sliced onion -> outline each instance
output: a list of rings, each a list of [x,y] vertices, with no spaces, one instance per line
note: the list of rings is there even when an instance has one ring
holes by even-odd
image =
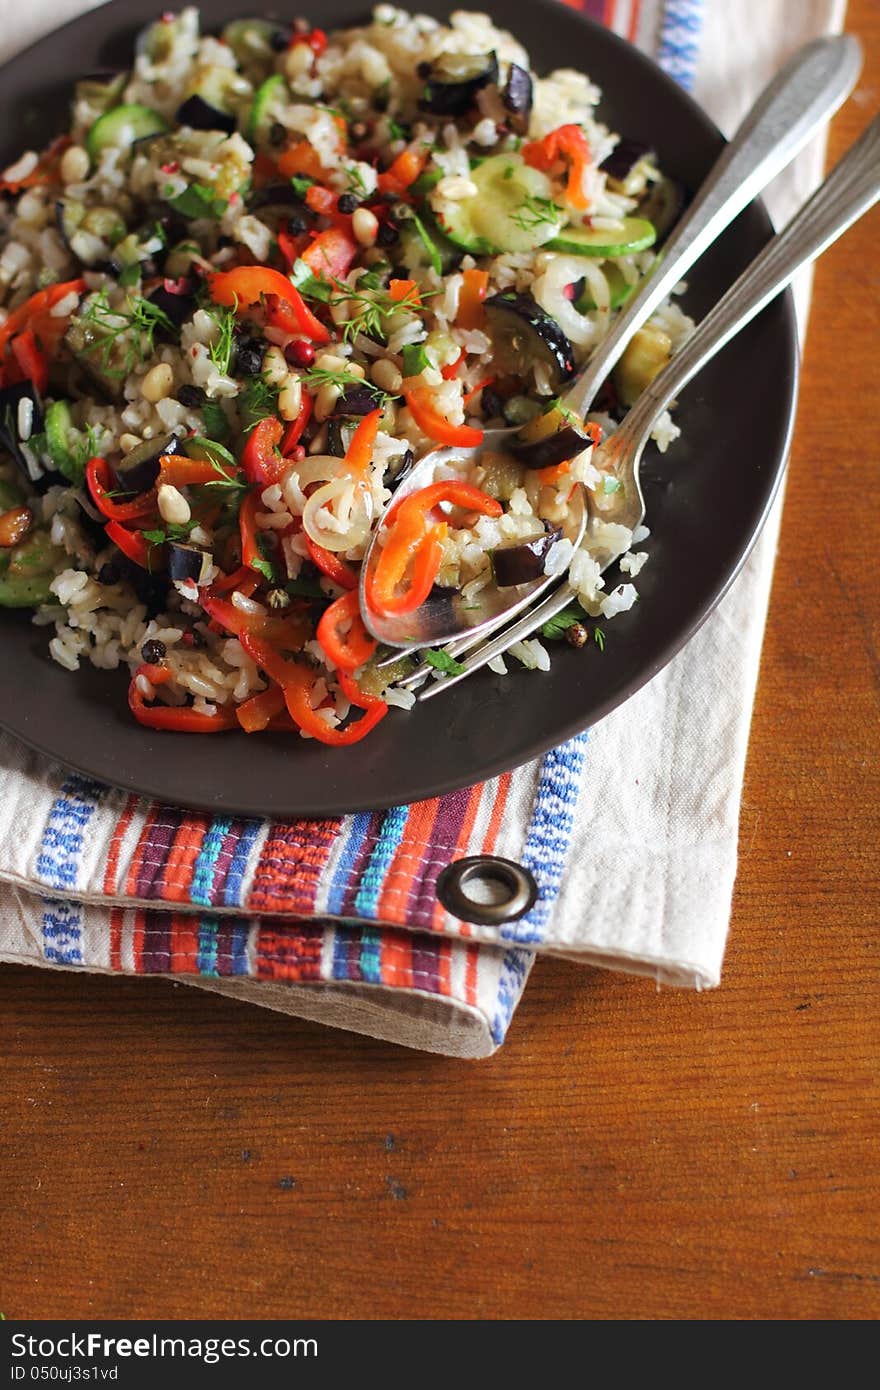
[[[586,275],[585,263],[588,258],[559,255],[546,255],[545,268],[532,285],[532,294],[540,306],[555,319],[561,329],[576,346],[585,347],[592,345],[597,337],[597,324],[587,316],[580,314],[565,294],[566,288]],[[610,296],[606,284],[605,291],[606,298],[610,303]],[[588,276],[594,297],[592,278]]]
[[[348,552],[363,544],[369,537],[373,515],[372,497],[360,482],[347,476],[334,478],[325,483],[309,496],[302,514],[303,528],[312,541],[326,549],[336,552]],[[326,507],[340,525],[339,531],[322,524],[319,514]]]
[[[316,483],[325,483],[339,476],[344,466],[342,459],[329,455],[316,455],[302,461],[291,464],[285,471],[281,479],[282,492],[292,514],[297,515],[302,514],[306,501],[304,494],[305,488]]]

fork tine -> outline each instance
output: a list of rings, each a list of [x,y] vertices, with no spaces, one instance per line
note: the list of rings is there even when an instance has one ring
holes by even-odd
[[[574,597],[575,591],[567,582],[510,626],[487,642],[483,643],[462,663],[464,670],[458,674],[445,677],[431,685],[418,696],[420,701],[428,700],[450,688],[480,669],[496,656],[504,654],[512,644],[529,636],[563,609]]]

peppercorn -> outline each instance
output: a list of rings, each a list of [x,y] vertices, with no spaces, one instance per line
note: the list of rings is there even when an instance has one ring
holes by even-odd
[[[399,232],[396,226],[391,222],[383,222],[379,227],[376,240],[378,245],[385,247],[393,245],[399,241]]]
[[[347,192],[339,195],[337,206],[340,213],[348,215],[354,213],[359,206],[359,201],[352,192]]]
[[[182,384],[178,390],[176,399],[187,408],[198,408],[203,404],[206,398],[206,393],[203,388],[190,384]]]
[[[144,643],[141,649],[141,655],[144,661],[148,664],[158,664],[166,655],[167,649],[165,643],[157,639],[153,639]]]
[[[565,630],[565,640],[571,646],[577,649],[583,648],[589,640],[589,635],[587,630],[581,623],[575,622]]]
[[[483,417],[488,420],[497,418],[502,416],[503,407],[503,403],[499,395],[490,387],[485,387],[482,392],[481,396],[482,410]]]
[[[258,338],[246,338],[238,342],[236,346],[235,367],[237,374],[244,376],[256,376],[261,373],[264,354],[266,346],[263,340]]]
[[[286,142],[287,137],[287,129],[279,122],[275,122],[270,126],[269,137],[269,142],[274,148]]]
[[[315,359],[315,347],[307,338],[296,338],[291,341],[284,350],[285,359],[290,365],[303,368],[311,366]]]
[[[108,562],[102,565],[97,575],[97,582],[102,585],[113,585],[119,582],[121,577],[121,573],[118,566],[112,562]]]
[[[267,601],[270,608],[275,609],[282,609],[288,607],[291,601],[289,596],[283,588],[274,588],[267,594]]]
[[[290,44],[290,31],[279,27],[272,31],[269,43],[272,50],[276,52],[282,52],[286,51]]]
[[[287,220],[287,229],[289,234],[293,236],[298,236],[303,234],[308,228],[308,222],[305,216],[301,213],[293,211]]]

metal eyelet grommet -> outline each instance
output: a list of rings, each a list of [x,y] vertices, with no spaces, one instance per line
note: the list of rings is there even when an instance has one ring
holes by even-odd
[[[464,858],[447,866],[438,877],[436,885],[437,898],[451,914],[464,921],[485,925],[498,925],[520,919],[533,907],[538,895],[538,886],[532,874],[516,862],[494,856],[483,855]]]

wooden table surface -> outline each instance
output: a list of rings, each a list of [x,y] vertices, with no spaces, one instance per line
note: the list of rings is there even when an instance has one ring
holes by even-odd
[[[876,1318],[880,1313],[880,1166],[878,1162],[878,721],[880,609],[878,505],[853,506],[878,461],[878,212],[840,242],[819,265],[792,466],[746,777],[739,872],[723,986],[701,996],[564,963],[539,962],[503,1050],[489,1062],[467,1063],[413,1053],[155,981],[123,981],[10,967],[0,969],[3,1054],[0,1064],[0,1307],[7,1317]],[[833,125],[832,154],[847,147],[880,103],[880,5],[852,0],[849,23],[869,50],[861,86]]]

